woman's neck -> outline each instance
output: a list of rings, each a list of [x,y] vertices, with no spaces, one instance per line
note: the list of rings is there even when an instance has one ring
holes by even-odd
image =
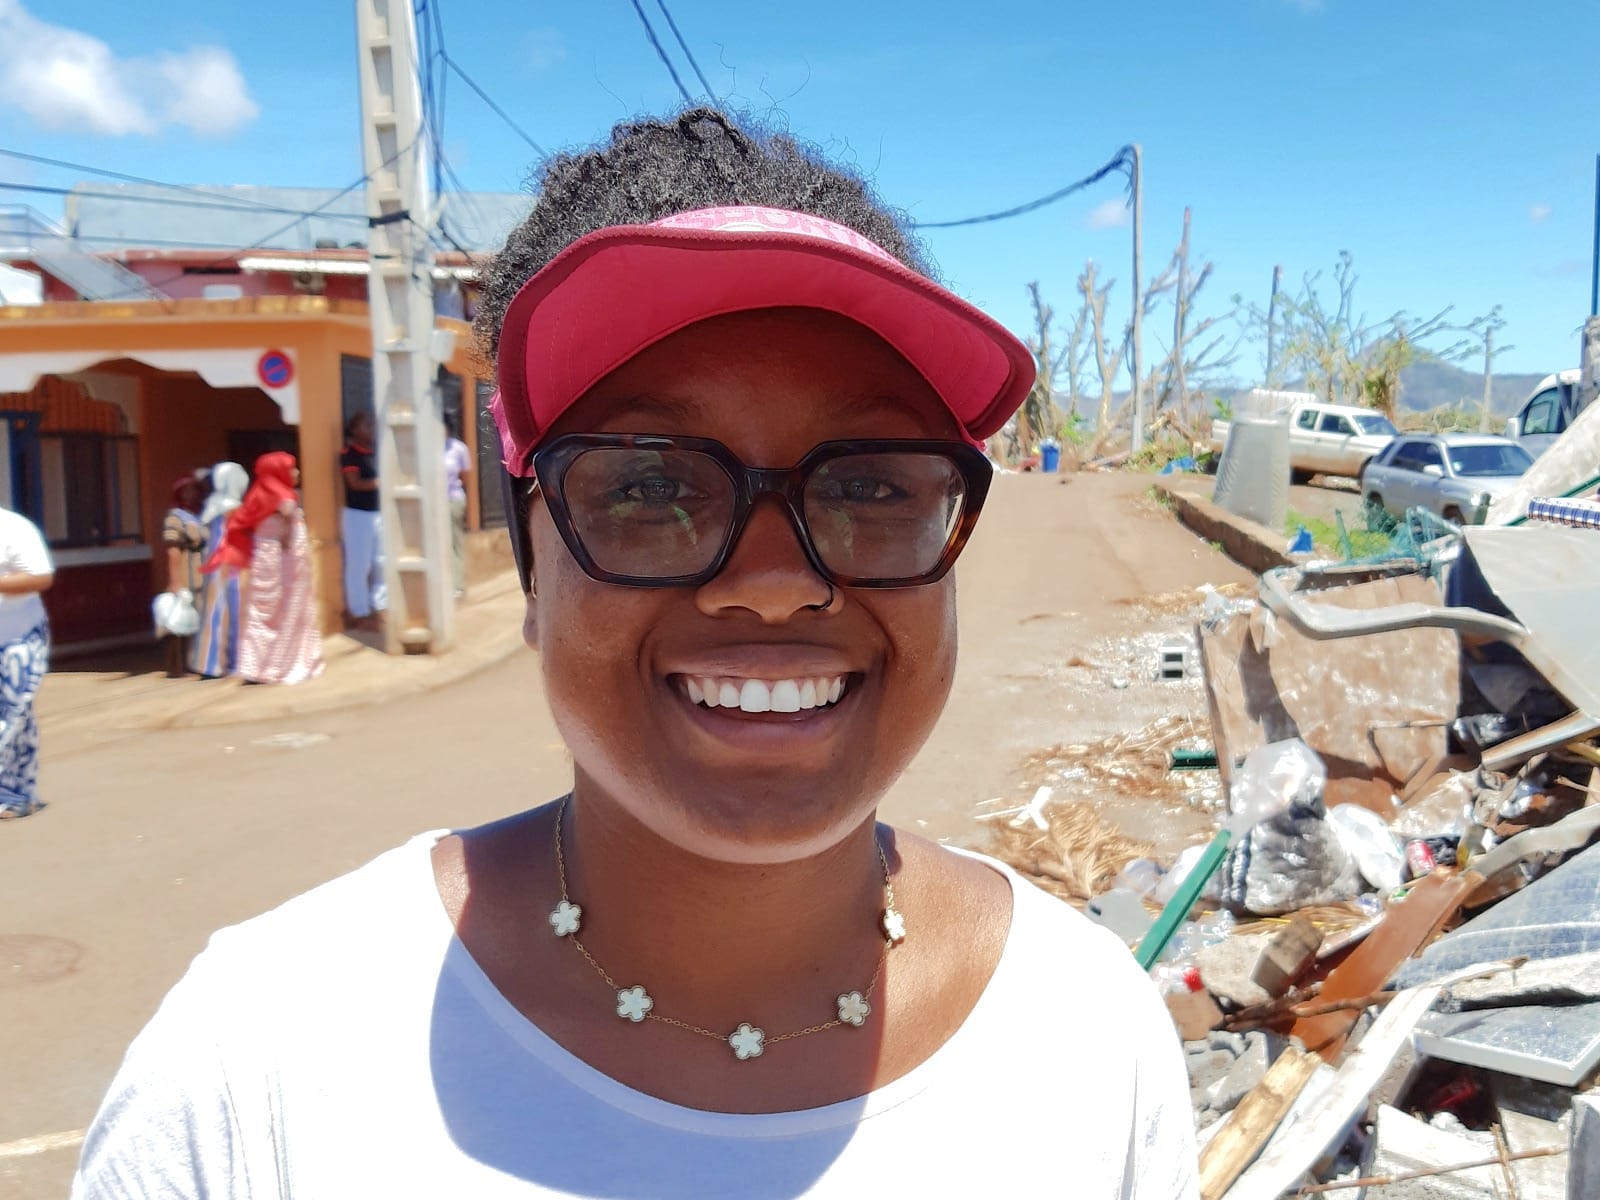
[[[660,838],[607,798],[581,785],[565,812],[563,842],[569,898],[583,907],[582,938],[593,956],[624,986],[642,982],[658,998],[671,997],[689,1020],[726,1020],[719,1006],[736,1015],[793,995],[797,989],[850,990],[864,987],[884,946],[878,924],[884,905],[884,867],[879,855],[876,824],[869,820],[819,855],[791,862],[758,865],[718,862],[696,856]]]

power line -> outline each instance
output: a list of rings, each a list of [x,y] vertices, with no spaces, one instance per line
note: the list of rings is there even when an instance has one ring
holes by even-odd
[[[117,180],[198,195],[210,199],[230,199],[224,195],[198,187],[167,182],[72,162],[0,147],[0,155],[11,158]],[[234,197],[246,206],[277,211],[264,202],[255,202],[242,197]]]
[[[316,208],[300,215],[280,228],[276,229],[247,246],[230,249],[230,258],[219,259],[207,264],[200,264],[201,271],[207,266],[224,266],[233,258],[250,250],[266,248],[267,243],[287,233],[308,218],[317,215],[345,196],[366,184],[379,171],[387,168],[417,145],[415,137],[410,143],[396,151],[371,173],[365,174],[337,192]],[[181,270],[159,281],[145,281],[145,287],[157,291],[196,269],[192,267]],[[103,298],[108,300],[136,294],[130,291]]]
[[[666,54],[639,0],[631,0],[632,5],[641,23],[654,50],[668,71],[686,103],[693,104],[693,98],[685,87],[673,64]]]
[[[1133,147],[1126,144],[1105,164],[1092,174],[1038,199],[1002,211],[954,220],[934,222],[912,222],[914,228],[923,229],[953,228],[993,222],[1015,217],[1040,209],[1088,187],[1114,173],[1123,172],[1128,174],[1130,189],[1132,184]]]
[[[685,39],[681,33],[664,0],[656,1],[672,33],[714,106],[720,107],[721,101],[707,80]]]
[[[488,94],[452,57],[441,51],[440,58],[449,67],[516,133],[531,147],[544,158],[551,157],[550,153],[536,141],[497,103]]]
[[[180,207],[257,214],[291,214],[301,217],[315,215],[303,210],[264,204],[227,204],[173,197],[129,195],[107,192],[6,181],[0,181],[0,190],[70,197],[104,199],[132,203],[156,204]],[[328,213],[322,215],[331,220],[349,220],[366,221],[363,214]]]

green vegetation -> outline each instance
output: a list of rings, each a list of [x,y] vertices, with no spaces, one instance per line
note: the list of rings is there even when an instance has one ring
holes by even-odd
[[[1345,534],[1348,540],[1348,549],[1343,543],[1338,525],[1326,519],[1310,517],[1291,510],[1287,514],[1284,529],[1286,537],[1293,538],[1302,526],[1310,532],[1318,553],[1342,559],[1359,560],[1379,556],[1390,547],[1390,534],[1383,532],[1373,532],[1352,526],[1350,521],[1345,521]]]

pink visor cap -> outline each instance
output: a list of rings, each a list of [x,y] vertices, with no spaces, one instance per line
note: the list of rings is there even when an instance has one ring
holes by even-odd
[[[859,233],[820,217],[765,207],[718,207],[676,214],[655,223],[604,228],[575,241],[523,285],[505,313],[498,352],[498,392],[491,405],[500,433],[505,465],[512,475],[531,475],[531,455],[559,415],[607,374],[651,345],[684,327],[719,315],[772,307],[811,307],[852,318],[884,339],[925,377],[975,443],[995,433],[1023,402],[1035,378],[1035,361],[1030,350],[997,321],[904,265]]]

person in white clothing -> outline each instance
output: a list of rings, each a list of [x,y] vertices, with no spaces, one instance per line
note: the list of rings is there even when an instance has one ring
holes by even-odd
[[[880,800],[934,728],[952,683],[956,650],[954,565],[981,512],[993,472],[977,449],[1029,393],[1033,355],[1004,328],[928,279],[915,243],[861,182],[796,144],[703,109],[617,127],[607,145],[548,161],[532,210],[485,272],[477,329],[498,370],[498,420],[526,602],[525,635],[540,657],[545,695],[573,758],[569,795],[480,828],[435,831],[258,919],[216,935],[132,1046],[85,1141],[74,1196],[404,1196],[677,1198],[1040,1195],[1185,1200],[1198,1195],[1189,1097],[1174,1029],[1153,986],[1114,937],[983,856],[946,849],[877,821]]]
[[[458,599],[464,597],[466,581],[465,550],[468,510],[468,488],[470,484],[472,469],[471,451],[461,439],[458,430],[453,424],[448,428],[444,458],[444,463],[451,524],[452,579],[454,595]]]
[[[38,796],[39,732],[34,707],[37,692],[49,667],[49,625],[41,594],[52,585],[54,570],[46,544],[37,526],[20,513],[0,507],[0,820],[29,816],[43,806]]]

